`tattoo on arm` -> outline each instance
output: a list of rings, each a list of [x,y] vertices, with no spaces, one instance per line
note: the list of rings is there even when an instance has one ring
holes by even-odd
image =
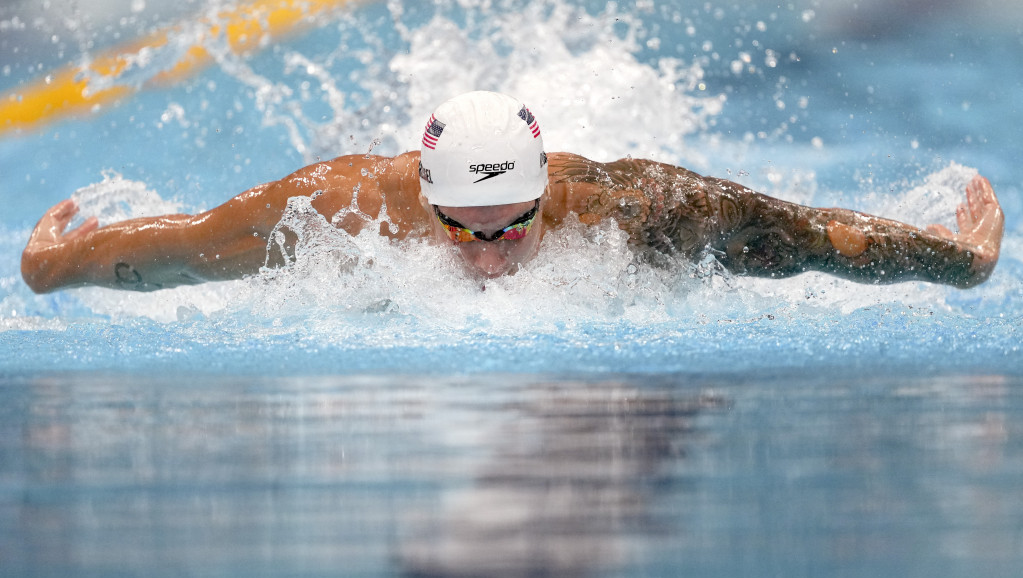
[[[709,251],[727,268],[736,273],[783,278],[811,270],[823,271],[856,281],[882,283],[916,280],[958,284],[970,278],[973,254],[954,242],[934,235],[912,226],[843,209],[816,209],[767,197],[731,181],[704,177],[685,169],[644,160],[625,159],[603,165],[580,157],[565,162],[551,182],[580,182],[598,185],[598,192],[585,199],[586,208],[579,220],[594,223],[612,216],[636,244],[666,253],[679,253],[692,258]]]
[[[823,227],[828,238],[828,251],[818,268],[836,275],[857,280],[885,283],[913,280],[920,280],[961,286],[976,274],[970,269],[974,258],[973,253],[955,242],[902,223],[870,216],[845,209],[822,210],[828,220]],[[855,242],[844,241],[840,236],[851,230],[857,238]]]
[[[969,278],[973,254],[951,241],[941,238],[909,225],[844,209],[815,209],[771,198],[719,179],[718,186],[730,196],[737,193],[736,202],[744,207],[745,216],[735,227],[723,230],[719,240],[711,245],[719,251],[719,260],[733,272],[771,277],[785,277],[812,270],[822,271],[860,282],[885,283],[919,280],[957,285]]]
[[[585,199],[585,208],[579,219],[586,223],[595,223],[607,218],[614,218],[622,229],[629,233],[633,243],[667,253],[680,253],[690,256],[695,256],[705,250],[716,230],[724,223],[739,220],[739,208],[729,199],[721,199],[717,206],[707,191],[707,183],[702,177],[685,169],[643,160],[624,159],[609,163],[598,163],[579,157],[568,162],[552,178],[552,183],[584,183],[597,185],[597,192]]]
[[[151,291],[163,288],[161,284],[147,283],[143,281],[140,273],[131,265],[124,262],[120,262],[115,265],[114,270],[116,283],[119,288],[127,290],[146,291]]]

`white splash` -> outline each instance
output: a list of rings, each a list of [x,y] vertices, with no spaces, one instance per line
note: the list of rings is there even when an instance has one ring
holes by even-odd
[[[599,160],[610,160],[630,155],[672,162],[695,151],[684,148],[684,138],[708,126],[709,120],[721,112],[725,95],[697,95],[695,88],[704,75],[699,65],[671,57],[660,57],[655,68],[639,62],[634,54],[641,48],[634,35],[640,24],[627,14],[617,12],[612,3],[601,13],[593,16],[581,7],[533,2],[523,10],[489,14],[483,31],[462,29],[450,19],[437,15],[426,25],[408,32],[409,52],[394,56],[389,65],[397,80],[407,84],[407,98],[413,121],[398,132],[398,140],[415,144],[429,111],[451,96],[470,90],[493,90],[514,95],[527,103],[540,121],[547,149],[552,151],[569,150]],[[615,25],[627,26],[624,37],[615,32]]]
[[[183,209],[180,203],[163,199],[159,194],[149,189],[145,183],[127,180],[115,171],[109,170],[104,172],[102,181],[82,188],[74,192],[71,196],[79,208],[79,212],[71,226],[75,226],[86,218],[93,216],[97,217],[101,226],[133,218],[179,213]]]

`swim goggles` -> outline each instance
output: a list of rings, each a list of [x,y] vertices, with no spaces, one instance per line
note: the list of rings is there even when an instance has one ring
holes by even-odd
[[[500,240],[519,240],[527,235],[537,215],[540,199],[535,200],[534,207],[519,217],[509,225],[491,235],[478,231],[471,230],[460,223],[443,214],[436,205],[433,205],[435,214],[451,240],[457,243],[469,242],[478,240],[490,242]]]

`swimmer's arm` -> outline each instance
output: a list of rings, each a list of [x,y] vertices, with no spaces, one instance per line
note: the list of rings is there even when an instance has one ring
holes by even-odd
[[[907,281],[926,281],[966,288],[982,283],[990,276],[997,262],[1004,225],[1004,217],[988,181],[977,176],[967,188],[967,201],[957,212],[960,235],[934,225],[924,230],[903,223],[844,209],[817,209],[789,203],[758,194],[728,181],[707,179],[710,206],[718,208],[713,217],[716,227],[710,245],[724,266],[735,272],[760,276],[785,277],[811,270],[821,271],[859,282],[888,283]]]
[[[90,285],[129,290],[146,291],[205,282],[238,279],[258,272],[262,266],[281,266],[293,249],[294,237],[285,234],[284,246],[268,251],[269,239],[285,212],[289,198],[301,196],[313,197],[312,206],[337,226],[354,235],[377,216],[382,206],[381,190],[402,189],[395,195],[391,215],[400,228],[398,236],[407,235],[413,220],[399,201],[419,192],[402,184],[413,177],[416,157],[406,154],[394,159],[367,155],[352,155],[310,165],[278,181],[261,185],[242,193],[221,206],[197,215],[175,215],[134,219],[99,228],[94,217],[72,231],[65,231],[78,209],[69,199],[48,210],[33,232],[22,256],[22,276],[35,292],[43,293],[66,288]]]
[[[266,238],[273,225],[273,217],[263,200],[263,210],[256,210],[255,205],[269,184],[248,191],[215,209],[198,215],[171,215],[127,220],[100,228],[94,216],[72,231],[64,231],[78,210],[73,200],[65,200],[46,212],[33,232],[22,256],[22,275],[29,287],[39,293],[89,285],[139,291],[148,291],[217,280],[236,279],[259,270],[266,260]]]
[[[975,286],[988,278],[996,265],[1005,221],[989,181],[977,176],[967,188],[967,201],[957,212],[959,235],[935,224],[923,230],[906,224],[844,209],[815,209],[764,196],[730,181],[703,177],[686,169],[642,160],[625,159],[610,163],[597,163],[575,155],[565,155],[552,174],[552,184],[565,184],[583,193],[567,202],[583,222],[592,223],[611,216],[636,244],[694,257],[710,250],[731,272],[768,277],[786,277],[815,269],[860,282],[885,283],[920,280],[943,283],[962,288]]]

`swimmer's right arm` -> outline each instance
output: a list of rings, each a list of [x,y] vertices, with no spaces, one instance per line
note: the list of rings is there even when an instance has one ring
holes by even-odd
[[[274,266],[283,263],[284,255],[268,256],[268,239],[284,213],[289,198],[331,191],[312,203],[322,213],[331,215],[352,200],[351,191],[359,188],[371,173],[386,174],[390,159],[359,155],[311,165],[279,181],[258,186],[209,211],[195,215],[173,215],[133,219],[101,227],[93,217],[74,229],[65,230],[79,210],[73,201],[67,199],[46,211],[31,235],[22,257],[22,275],[29,288],[38,293],[89,285],[128,290],[147,291],[212,281],[237,279],[257,272],[265,265]],[[362,209],[373,215],[379,208],[380,200],[367,183],[358,200]],[[363,221],[339,222],[340,227],[356,234]]]
[[[198,215],[173,215],[133,219],[99,227],[96,219],[92,216],[76,229],[65,230],[79,209],[72,200],[65,200],[46,212],[34,230],[23,253],[21,269],[24,280],[34,292],[41,293],[88,285],[139,291],[148,291],[215,280],[235,279],[257,271],[264,264],[266,253],[266,237],[273,225],[266,224],[273,219],[270,209],[258,210],[256,201],[273,185],[264,185],[251,190],[212,210]]]

